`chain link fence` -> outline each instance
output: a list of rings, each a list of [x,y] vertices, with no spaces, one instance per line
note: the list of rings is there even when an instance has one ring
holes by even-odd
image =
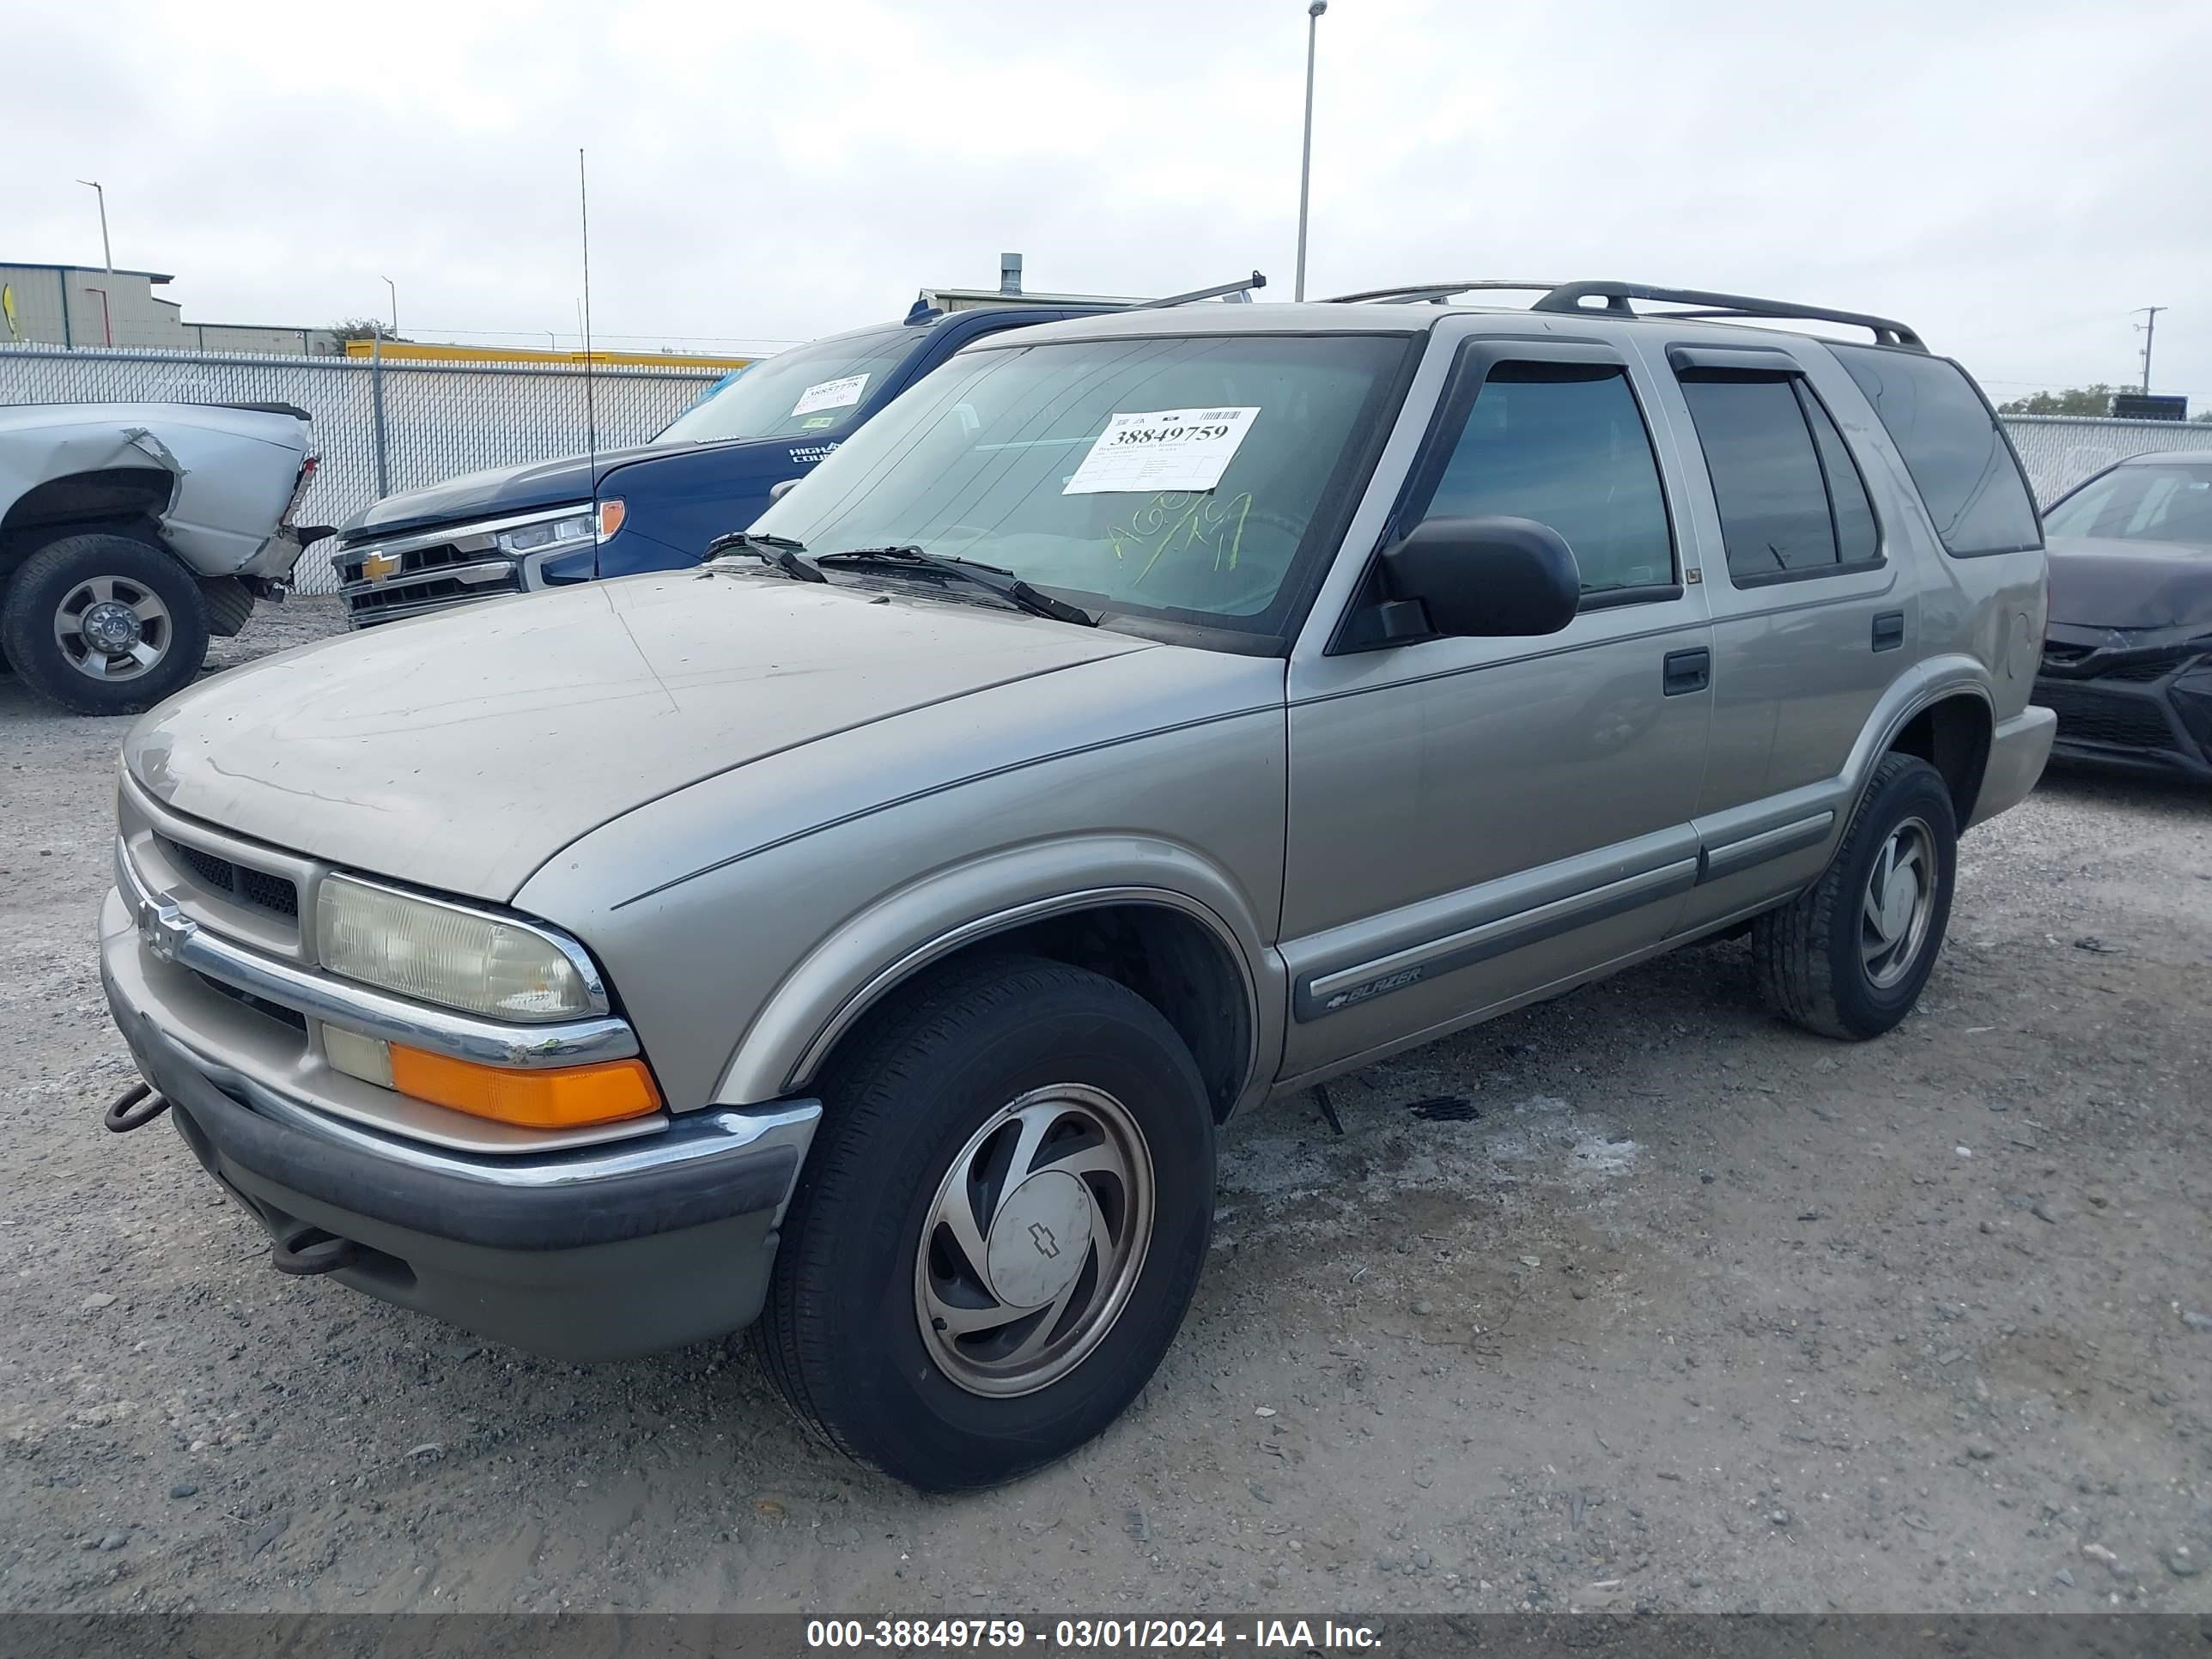
[[[477,470],[545,461],[584,453],[590,443],[585,376],[578,368],[532,365],[452,363],[15,346],[0,348],[0,404],[135,401],[289,402],[311,412],[322,461],[301,514],[302,522],[338,524],[382,495],[427,487]],[[2212,457],[2212,424],[2051,416],[2002,416],[2041,504],[2124,456],[2162,450],[2199,450]],[[645,441],[697,399],[723,371],[673,367],[601,368],[589,377],[599,447],[608,450]],[[331,592],[335,587],[327,541],[309,548],[296,574],[301,592]]]
[[[2194,451],[2212,459],[2212,423],[2128,420],[2066,416],[2001,416],[2025,468],[2039,505],[2047,507],[2074,485],[2129,455],[2168,451]]]
[[[538,365],[430,363],[404,361],[12,346],[0,349],[0,404],[161,401],[289,403],[310,412],[321,463],[299,515],[301,522],[337,525],[379,497],[445,482],[465,472],[582,454],[591,443],[584,374],[581,369]],[[602,451],[643,442],[692,404],[725,371],[671,367],[597,368],[590,377],[591,409]],[[336,589],[326,541],[310,546],[295,573],[299,592],[325,594]]]

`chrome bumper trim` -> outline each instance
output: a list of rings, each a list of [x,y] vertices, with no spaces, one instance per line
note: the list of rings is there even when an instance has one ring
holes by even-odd
[[[623,1019],[602,1018],[532,1027],[510,1025],[430,1008],[237,947],[206,931],[172,902],[146,888],[118,836],[115,859],[118,886],[143,941],[155,956],[259,998],[369,1036],[485,1064],[527,1068],[559,1066],[632,1057],[640,1052],[635,1033]]]

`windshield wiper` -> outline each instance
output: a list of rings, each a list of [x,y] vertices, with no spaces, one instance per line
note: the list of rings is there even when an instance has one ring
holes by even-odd
[[[915,544],[903,544],[875,548],[850,550],[818,556],[816,564],[877,562],[913,566],[944,573],[989,590],[1030,614],[1085,626],[1097,626],[1097,619],[1088,611],[1068,602],[1044,594],[1005,568],[958,557],[931,555]]]
[[[707,544],[704,556],[709,560],[733,554],[749,554],[798,580],[824,584],[829,580],[814,561],[805,556],[803,543],[777,535],[736,532],[716,538]]]

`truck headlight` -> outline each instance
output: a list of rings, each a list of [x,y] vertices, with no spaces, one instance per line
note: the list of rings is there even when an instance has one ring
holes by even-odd
[[[563,550],[608,540],[618,531],[627,513],[624,501],[611,498],[564,515],[517,526],[495,532],[494,540],[501,550],[514,554]]]
[[[420,897],[345,877],[331,876],[321,882],[316,905],[316,944],[322,965],[333,974],[409,997],[490,1017],[526,1022],[574,1018],[605,1011],[604,994],[582,948],[542,927]]]

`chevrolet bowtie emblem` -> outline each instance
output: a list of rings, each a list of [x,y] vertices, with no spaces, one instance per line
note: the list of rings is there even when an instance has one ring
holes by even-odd
[[[1060,1251],[1055,1237],[1050,1230],[1040,1223],[1032,1223],[1029,1230],[1035,1247],[1040,1254],[1048,1258],[1056,1258]]]
[[[365,556],[362,568],[362,578],[372,582],[382,582],[399,570],[402,562],[400,555],[395,552],[380,551],[371,553]]]

